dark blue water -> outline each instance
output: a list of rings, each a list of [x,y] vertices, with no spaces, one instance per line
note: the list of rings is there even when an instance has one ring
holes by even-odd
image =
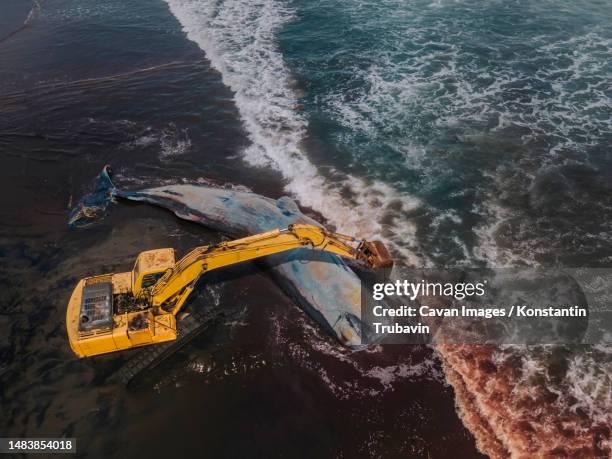
[[[355,2],[316,1],[295,3],[295,16],[279,34],[282,53],[306,91],[299,101],[306,107],[312,134],[327,147],[316,161],[390,184],[393,189],[421,199],[421,214],[416,217],[400,215],[396,218],[413,218],[417,226],[416,243],[427,257],[441,263],[486,261],[490,264],[527,263],[605,264],[610,262],[610,165],[612,102],[612,6],[604,2],[411,1]],[[391,232],[400,225],[396,222],[388,225]]]
[[[2,342],[2,419],[11,435],[74,434],[106,453],[176,451],[178,440],[185,453],[202,452],[203,444],[210,445],[212,455],[323,455],[361,457],[444,457],[449,448],[475,457],[474,440],[460,423],[453,406],[453,394],[430,350],[389,349],[358,357],[338,349],[280,295],[265,301],[273,287],[263,276],[248,270],[239,287],[222,284],[215,292],[227,306],[248,307],[244,326],[228,325],[212,338],[202,338],[156,373],[138,394],[103,383],[113,364],[72,361],[63,336],[63,307],[73,282],[86,271],[128,269],[134,253],[156,246],[187,247],[219,237],[142,207],[119,208],[107,221],[84,232],[67,232],[67,211],[106,162],[111,163],[125,187],[189,180],[238,185],[275,197],[288,194],[341,231],[386,239],[397,258],[421,265],[534,265],[607,266],[612,260],[612,5],[605,1],[381,1],[187,0],[108,2],[57,0],[30,2],[6,0],[0,8],[0,169],[1,253],[4,266],[1,322]],[[609,414],[609,350],[601,348],[596,359],[573,356],[572,402],[594,420]],[[525,369],[541,360],[523,356]],[[170,439],[150,437],[166,428]]]
[[[358,225],[383,236],[408,259],[418,263],[561,264],[604,264],[610,261],[610,164],[611,70],[612,37],[609,26],[612,10],[605,2],[395,1],[315,2],[169,1],[170,8],[184,26],[187,36],[205,50],[229,87],[236,93],[236,102],[251,142],[244,155],[253,164],[271,163],[288,181],[286,189],[339,225]]]

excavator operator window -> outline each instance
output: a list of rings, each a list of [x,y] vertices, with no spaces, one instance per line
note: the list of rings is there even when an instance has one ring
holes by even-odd
[[[157,283],[157,281],[161,278],[164,273],[164,271],[159,271],[161,272],[151,273],[147,274],[143,276],[142,281],[141,288],[147,288]]]

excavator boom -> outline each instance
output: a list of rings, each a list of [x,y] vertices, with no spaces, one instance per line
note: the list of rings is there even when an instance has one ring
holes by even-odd
[[[99,354],[176,339],[176,316],[193,290],[198,279],[203,273],[247,261],[299,248],[308,247],[356,260],[371,268],[390,268],[393,263],[385,245],[378,241],[361,241],[352,237],[327,231],[319,226],[303,224],[294,224],[285,229],[279,229],[211,246],[197,247],[175,263],[173,249],[160,249],[143,252],[138,256],[132,272],[91,277],[83,279],[77,284],[69,303],[67,313],[67,328],[72,349],[81,357]]]
[[[201,274],[238,263],[292,250],[301,247],[308,247],[336,254],[340,256],[357,260],[370,267],[379,268],[393,264],[386,249],[374,251],[365,249],[367,242],[357,240],[349,236],[328,232],[319,226],[294,224],[285,229],[278,229],[252,236],[212,246],[204,246],[194,249],[168,270],[150,290],[151,301],[154,306],[161,306],[176,297],[180,302],[180,294],[187,286],[196,281]],[[178,311],[176,307],[172,310],[175,315]],[[360,243],[354,247],[348,243]]]

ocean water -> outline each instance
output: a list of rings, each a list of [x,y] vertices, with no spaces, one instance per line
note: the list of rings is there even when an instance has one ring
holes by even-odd
[[[485,453],[525,452],[525,435],[539,423],[523,415],[534,406],[507,395],[518,428],[509,433],[499,426],[499,409],[487,404],[488,389],[477,386],[485,375],[478,371],[478,358],[510,370],[531,398],[549,403],[546,418],[565,423],[568,449],[556,453],[592,455],[609,447],[612,361],[608,347],[557,350],[507,349],[485,352],[463,366],[467,350],[439,350],[444,367],[430,349],[376,349],[362,356],[341,351],[278,295],[261,318],[248,304],[271,288],[263,276],[247,270],[243,296],[231,294],[221,278],[220,302],[247,308],[245,320],[227,325],[213,338],[202,338],[156,373],[138,395],[100,384],[112,361],[96,365],[70,361],[62,333],[63,305],[73,282],[82,272],[81,253],[88,253],[89,270],[126,268],[132,254],[158,244],[189,246],[216,236],[140,206],[116,210],[106,222],[79,234],[65,228],[67,211],[105,163],[111,163],[125,187],[187,180],[242,186],[273,197],[288,193],[312,213],[343,232],[385,239],[399,261],[424,266],[609,266],[612,257],[612,3],[606,1],[390,0],[286,0],[26,1],[6,0],[0,10],[0,59],[0,153],[3,157],[1,210],[6,226],[1,233],[5,286],[2,315],[2,401],[8,430],[17,433],[77,433],[108,453],[129,447],[129,439],[147,437],[130,419],[146,420],[155,406],[160,409],[145,425],[185,416],[171,431],[183,440],[184,451],[199,451],[198,435],[205,431],[215,453],[226,451],[232,431],[196,412],[194,406],[222,421],[250,414],[255,425],[237,421],[246,446],[265,440],[256,451],[289,453],[297,440],[305,457],[320,454],[357,457],[443,457],[449,448],[477,458],[474,439],[461,423],[453,406],[453,387],[460,417]],[[89,411],[81,414],[64,393],[74,387]],[[49,376],[47,391],[24,385],[24,376],[34,379]],[[96,430],[106,424],[117,437],[95,439]],[[286,406],[280,406],[269,386],[279,389]],[[292,404],[300,409],[293,417],[284,410]],[[147,237],[137,238],[130,224]],[[258,343],[263,328],[268,338]]]
[[[359,225],[368,233],[383,234],[408,260],[442,264],[483,262],[496,266],[510,264],[605,264],[610,262],[610,175],[612,36],[609,25],[612,8],[607,2],[407,1],[312,1],[308,2],[168,0],[171,10],[181,23],[188,37],[201,47],[232,91],[251,144],[242,152],[248,164],[268,164],[283,173],[288,191],[340,227]]]

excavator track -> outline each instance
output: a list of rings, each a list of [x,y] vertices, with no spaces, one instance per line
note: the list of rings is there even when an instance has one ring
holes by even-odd
[[[220,309],[212,307],[204,311],[198,310],[191,312],[183,317],[178,319],[177,324],[178,331],[176,340],[144,348],[128,361],[117,371],[116,376],[121,383],[127,386],[135,380],[143,371],[151,369],[158,365],[207,329],[217,323],[224,317],[224,313]]]

